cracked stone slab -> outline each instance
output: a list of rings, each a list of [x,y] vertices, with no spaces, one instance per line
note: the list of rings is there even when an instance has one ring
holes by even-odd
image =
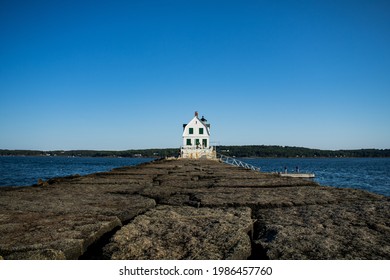
[[[251,254],[251,245],[250,236],[253,226],[250,208],[195,208],[187,206],[177,207],[173,206],[159,206],[142,215],[138,216],[129,224],[121,228],[113,237],[111,241],[104,249],[106,255],[112,259],[196,259],[200,260],[217,259],[247,259]]]
[[[98,240],[106,233],[120,226],[127,221],[155,206],[155,200],[136,195],[117,192],[109,193],[108,190],[118,190],[114,188],[102,188],[91,185],[70,186],[67,182],[43,188],[35,187],[7,190],[2,191],[0,197],[0,254],[5,259],[77,259],[87,250],[89,246]]]
[[[312,205],[267,209],[260,209],[254,213],[256,217],[254,240],[260,250],[266,251],[267,257],[273,259],[390,259],[390,207],[384,198],[383,200],[344,201],[338,204],[324,205]]]

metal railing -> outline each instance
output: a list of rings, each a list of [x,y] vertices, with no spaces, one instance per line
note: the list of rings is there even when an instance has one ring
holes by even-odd
[[[217,154],[218,159],[222,162],[227,164],[235,166],[242,167],[246,169],[250,169],[255,171],[259,171],[260,173],[260,168],[242,161],[235,158],[234,158],[220,154]]]

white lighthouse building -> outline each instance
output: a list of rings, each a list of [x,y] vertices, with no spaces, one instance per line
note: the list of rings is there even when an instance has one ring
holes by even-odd
[[[212,159],[216,158],[216,153],[213,148],[210,144],[210,124],[208,124],[206,119],[202,116],[200,120],[196,111],[194,118],[187,124],[183,124],[183,136],[182,134],[183,141],[181,151],[181,158],[187,158],[198,159],[203,158]]]

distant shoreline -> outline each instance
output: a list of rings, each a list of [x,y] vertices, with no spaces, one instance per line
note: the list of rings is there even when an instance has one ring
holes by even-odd
[[[276,146],[256,145],[245,145],[243,146],[216,146],[217,153],[223,154],[227,156],[245,158],[371,158],[386,158],[390,157],[390,149],[366,149],[344,150],[327,150],[313,149],[301,147]],[[138,149],[119,151],[89,150],[55,150],[51,151],[33,150],[14,150],[0,149],[0,156],[53,156],[76,157],[92,157],[133,158],[161,158],[178,156],[180,152],[180,148],[168,148],[160,149],[157,148],[153,149]]]
[[[254,157],[243,156],[241,157],[231,156],[235,158],[248,159],[287,159],[285,158],[292,159],[328,159],[326,158],[333,159],[337,159],[335,158],[344,159],[375,158],[390,158],[390,156],[369,156],[365,157],[361,156],[350,157],[344,156],[345,157],[330,156],[308,157],[304,156],[300,157],[282,157],[284,156],[276,157],[260,157],[252,156]],[[51,156],[41,155],[24,155],[20,154],[22,155],[0,155],[0,157],[43,157],[41,158],[47,157],[51,157],[72,158],[149,158],[158,159],[161,157],[151,156],[132,157],[130,156],[126,157],[110,156],[71,156],[55,155]]]

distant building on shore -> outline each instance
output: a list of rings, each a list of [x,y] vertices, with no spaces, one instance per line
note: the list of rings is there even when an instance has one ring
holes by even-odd
[[[190,158],[195,159],[206,158],[211,159],[216,158],[216,153],[212,146],[210,146],[210,125],[207,121],[203,116],[200,120],[197,112],[195,112],[195,115],[191,121],[187,124],[183,124],[183,133],[182,135],[183,141],[181,149],[181,158]]]

